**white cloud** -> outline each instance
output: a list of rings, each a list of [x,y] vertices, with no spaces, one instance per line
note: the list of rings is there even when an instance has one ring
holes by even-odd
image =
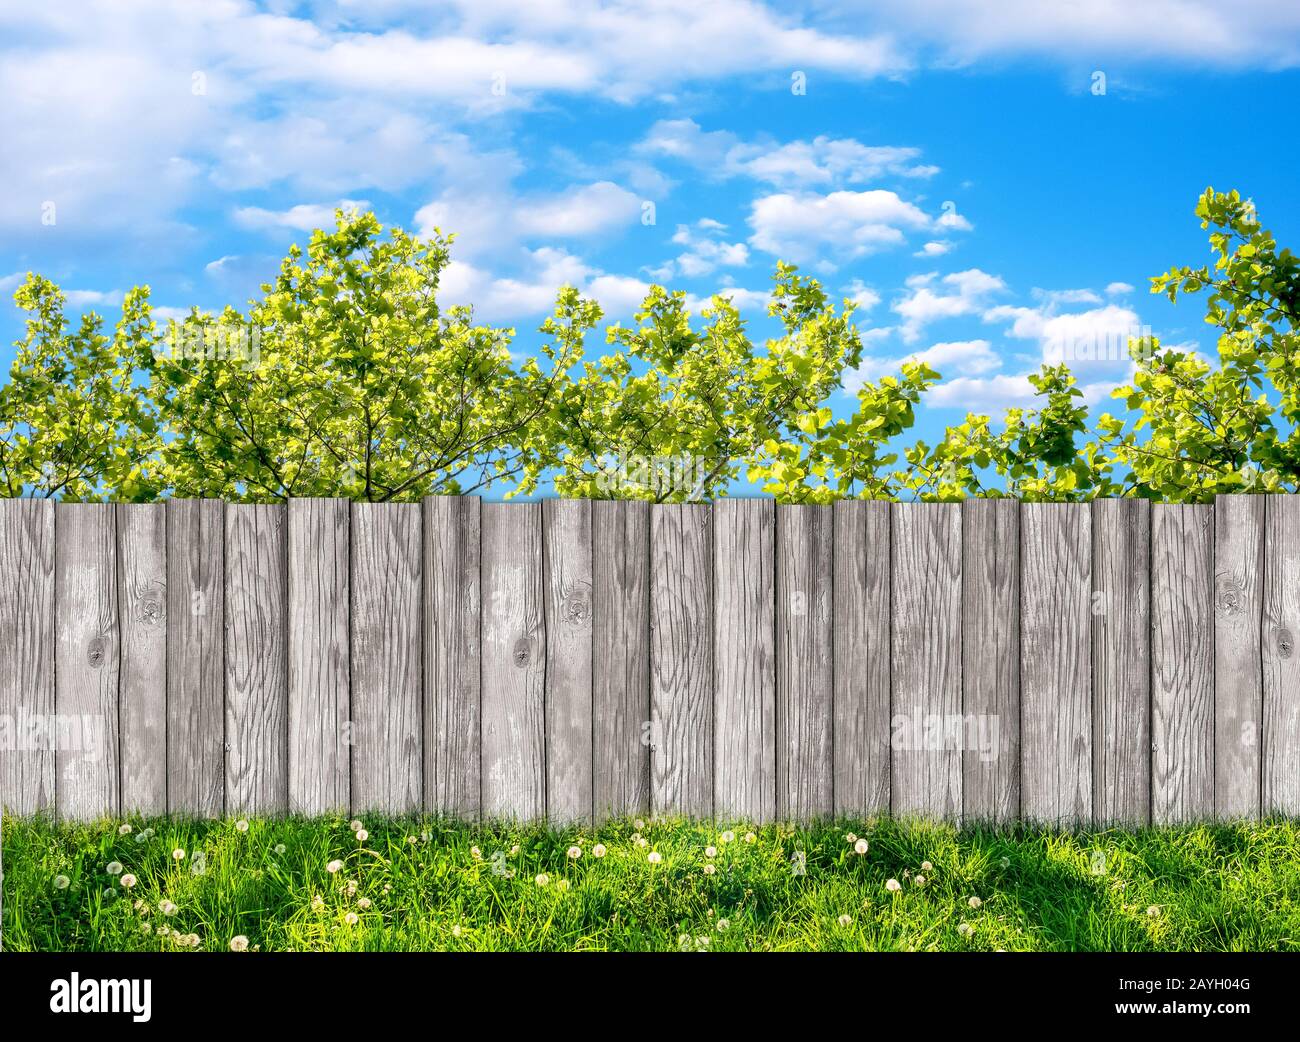
[[[898,245],[905,240],[905,231],[929,229],[934,223],[930,216],[892,191],[878,190],[858,191],[837,191],[827,195],[780,193],[757,198],[752,204],[748,221],[753,231],[749,241],[755,248],[794,262],[832,258],[843,259],[859,257]]]
[[[1125,282],[1120,281],[1116,281],[1108,284],[1105,288],[1105,293],[1109,296],[1120,296],[1129,294],[1134,291],[1134,286]]]
[[[880,294],[860,280],[853,280],[844,291],[844,295],[857,305],[859,314],[870,312],[881,300]]]
[[[846,380],[846,390],[855,393],[864,381],[873,381],[882,376],[897,373],[905,361],[925,363],[943,376],[945,385],[950,380],[989,373],[1001,367],[1002,361],[986,339],[937,343],[926,349],[899,357],[865,357],[861,364]]]
[[[924,244],[922,248],[914,253],[914,256],[923,257],[931,257],[944,255],[950,251],[952,247],[951,243],[947,241],[929,241]]]
[[[960,409],[966,412],[997,413],[1011,407],[1029,408],[1042,404],[1028,378],[1030,373],[1016,375],[999,374],[986,377],[957,377],[951,380],[945,380],[931,388],[925,395],[924,402],[928,407]],[[1084,403],[1092,407],[1107,400],[1116,384],[1108,380],[1079,385]]]
[[[1062,313],[1057,311],[1058,301],[1051,299],[1037,308],[1001,306],[988,309],[983,316],[986,322],[1007,324],[1007,335],[1015,338],[1036,341],[1042,363],[1055,364],[1066,362],[1076,372],[1085,369],[1118,374],[1127,372],[1130,366],[1127,345],[1130,337],[1150,335],[1150,328],[1142,324],[1136,312],[1129,308],[1108,304],[1083,311]]]
[[[716,220],[706,218],[698,221],[694,227],[684,224],[678,225],[671,241],[685,250],[674,259],[650,271],[655,278],[665,280],[677,274],[687,278],[694,278],[709,274],[721,267],[745,267],[749,261],[749,247],[743,242],[728,243],[722,236],[727,227]]]
[[[988,298],[1006,289],[1003,279],[977,269],[970,269],[940,277],[935,272],[909,278],[906,283],[908,293],[892,304],[892,310],[903,318],[901,335],[905,343],[912,343],[919,339],[924,328],[934,321],[978,313],[986,306]]]
[[[244,207],[236,209],[233,215],[234,222],[243,227],[260,230],[289,229],[300,231],[310,231],[320,228],[332,230],[335,226],[335,210],[340,209],[345,211],[368,210],[371,204],[364,200],[341,199],[333,203],[325,204],[300,204],[283,211],[274,211],[256,207]]]

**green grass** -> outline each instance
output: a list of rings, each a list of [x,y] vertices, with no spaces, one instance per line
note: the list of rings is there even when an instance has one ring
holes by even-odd
[[[990,831],[879,821],[792,828],[736,826],[728,842],[721,827],[680,821],[614,822],[594,829],[475,825],[426,819],[382,820],[365,816],[368,838],[360,842],[345,818],[199,822],[163,820],[87,825],[58,825],[41,819],[5,820],[3,932],[6,950],[226,950],[237,935],[259,950],[1229,950],[1300,949],[1300,824],[1284,822],[1074,834],[1040,830]],[[855,853],[850,833],[870,841],[866,855]],[[200,851],[205,871],[193,871]]]

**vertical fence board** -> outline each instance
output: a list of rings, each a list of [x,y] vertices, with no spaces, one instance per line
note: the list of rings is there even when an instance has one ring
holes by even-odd
[[[199,817],[217,817],[224,813],[225,750],[223,581],[224,571],[224,503],[218,500],[172,500],[167,502],[167,590],[168,670],[167,719],[168,812]]]
[[[35,742],[30,741],[33,718],[38,726],[49,722],[55,711],[55,506],[52,500],[0,499],[0,658],[0,714],[12,723],[15,748],[0,753],[0,807],[20,816],[54,811],[56,802],[55,753],[39,730]]]
[[[593,644],[592,617],[593,555],[591,502],[583,500],[547,500],[543,509],[546,658],[545,712],[547,785],[546,818],[561,824],[593,819]]]
[[[593,797],[596,816],[648,814],[650,805],[650,658],[649,597],[650,503],[638,501],[597,501],[593,503]]]
[[[651,573],[652,720],[651,724],[652,812],[657,815],[679,814],[707,818],[713,813],[713,698],[712,512],[709,506],[694,504],[659,504],[652,506]]]
[[[424,756],[424,807],[436,813],[477,819],[480,811],[480,499],[476,497],[437,496],[424,499]]]
[[[350,503],[342,499],[290,499],[287,506],[288,544],[288,772],[290,812],[310,816],[349,809],[351,802],[350,769],[351,664],[350,659]]]
[[[1012,499],[972,499],[962,504],[962,608],[963,710],[969,739],[963,753],[963,815],[965,820],[1004,824],[1018,819],[1020,810],[1020,620],[1019,501]]]
[[[55,587],[56,651],[55,674],[55,710],[60,722],[56,760],[56,805],[59,818],[88,820],[117,815],[120,803],[118,686],[120,655],[117,596],[117,552],[113,505],[107,504],[59,503],[56,508]]]
[[[1205,820],[1214,815],[1214,621],[1213,617],[1214,511],[1210,505],[1155,505],[1151,509],[1151,587],[1152,823],[1159,825]]]
[[[891,807],[895,814],[958,821],[962,811],[962,686],[961,673],[962,525],[960,504],[899,503],[892,506],[891,540],[892,588],[891,666],[892,678],[891,754]]]
[[[482,640],[482,807],[485,817],[533,820],[544,817],[546,802],[545,729],[546,634],[544,617],[542,508],[540,503],[516,504],[483,503],[482,510],[482,539],[481,558],[483,595]]]
[[[1215,634],[1215,813],[1219,818],[1258,817],[1260,809],[1260,747],[1263,686],[1261,657],[1263,572],[1266,499],[1257,495],[1216,496],[1215,511]]]
[[[1087,824],[1092,818],[1091,612],[1091,525],[1089,504],[1025,503],[1021,508],[1022,603],[1021,626],[1021,681],[1022,815],[1029,821],[1059,825]]]
[[[1274,495],[1266,497],[1265,568],[1263,598],[1262,660],[1263,686],[1261,762],[1261,813],[1265,815],[1300,816],[1300,651],[1296,648],[1300,637],[1300,497]]]
[[[422,529],[420,505],[405,503],[353,503],[351,515],[352,562],[351,567],[351,804],[355,812],[408,813],[419,809],[423,791],[423,767],[421,706],[422,694]]]
[[[286,553],[286,511],[283,504],[231,504],[226,507],[225,585],[226,733],[226,812],[266,815],[284,814],[288,809],[288,692]]]
[[[776,817],[776,703],[774,607],[775,599],[774,552],[775,508],[771,500],[723,499],[713,505],[715,756],[714,804],[717,817],[767,823]]]
[[[118,504],[115,509],[118,534],[120,642],[121,652],[119,691],[121,808],[124,814],[159,815],[167,812],[167,593],[166,504]]]
[[[1094,822],[1100,825],[1142,825],[1150,823],[1150,770],[1151,748],[1150,713],[1150,503],[1140,499],[1097,500],[1091,505],[1093,524],[1093,584],[1092,625]]]
[[[834,807],[832,734],[834,701],[832,590],[833,572],[833,509],[828,506],[789,506],[776,509],[777,656],[776,733],[777,814],[784,820],[803,820],[832,815]]]
[[[833,504],[833,646],[834,704],[833,712],[834,808],[836,815],[871,815],[888,813],[890,802],[890,631],[890,506],[889,502],[840,501]]]

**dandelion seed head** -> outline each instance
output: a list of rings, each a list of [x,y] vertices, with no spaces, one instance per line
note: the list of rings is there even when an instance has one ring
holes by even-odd
[[[243,952],[248,950],[249,944],[248,938],[243,935],[236,935],[231,939],[229,947],[232,952]]]
[[[895,893],[901,890],[901,883],[895,878],[889,878],[885,884],[885,889],[891,893]]]

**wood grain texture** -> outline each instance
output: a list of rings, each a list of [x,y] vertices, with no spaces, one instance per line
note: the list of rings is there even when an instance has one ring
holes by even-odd
[[[351,802],[354,813],[404,814],[419,810],[423,793],[422,708],[422,523],[419,503],[353,503],[351,513],[352,564],[351,569]]]
[[[485,817],[526,821],[542,819],[546,810],[545,679],[547,652],[544,599],[542,504],[483,503],[481,562],[483,595],[482,646],[482,810]]]
[[[963,746],[966,742],[962,714],[962,524],[960,504],[895,503],[891,508],[892,624],[891,809],[896,815],[959,822],[962,811]]]
[[[543,508],[545,613],[546,652],[545,701],[547,789],[546,816],[558,825],[593,820],[593,541],[591,502],[582,500],[547,500]]]
[[[350,763],[351,720],[350,583],[350,502],[342,499],[290,499],[287,505],[288,677],[288,782],[290,811],[295,814],[317,815],[348,810],[351,804]]]
[[[1022,816],[1029,821],[1062,826],[1085,824],[1092,819],[1091,602],[1091,521],[1089,504],[1024,503],[1021,509],[1021,698]]]
[[[217,500],[172,500],[167,501],[167,623],[168,643],[167,748],[169,813],[197,817],[218,817],[224,813],[225,754],[224,669],[224,503]]]
[[[714,808],[719,819],[764,822],[775,820],[777,814],[776,761],[775,556],[775,508],[772,500],[722,499],[713,505],[714,646],[715,742]]]
[[[1017,820],[1020,813],[1020,578],[1019,542],[1020,503],[1012,499],[971,499],[962,504],[962,615],[963,707],[968,734],[976,738],[963,751],[963,818],[968,821],[1002,824]]]
[[[55,504],[50,500],[0,499],[0,717],[11,725],[13,746],[0,754],[0,809],[19,815],[54,813],[56,800],[55,753],[46,731],[55,711]]]
[[[1214,645],[1215,733],[1215,815],[1222,820],[1258,817],[1260,810],[1260,757],[1263,687],[1261,654],[1266,498],[1252,495],[1216,496],[1214,529],[1215,539],[1214,592],[1215,616]]]
[[[124,815],[158,816],[167,813],[167,599],[166,506],[163,502],[146,504],[119,504],[115,507],[118,540],[120,644],[121,648],[119,691],[121,808]]]
[[[1262,663],[1263,692],[1261,762],[1261,813],[1266,816],[1300,816],[1300,623],[1300,499],[1293,496],[1267,495],[1263,594]]]
[[[226,809],[229,814],[284,815],[288,809],[287,519],[284,504],[230,504],[226,506],[225,634],[226,704]]]
[[[650,572],[650,503],[639,501],[597,501],[593,503],[593,798],[596,817],[646,815],[650,808],[650,633],[649,622]]]
[[[1155,505],[1151,509],[1151,695],[1152,717],[1151,806],[1154,825],[1184,823],[1213,818],[1214,806],[1214,508],[1209,505]]]
[[[839,501],[833,507],[834,708],[833,712],[834,800],[836,815],[888,814],[890,802],[890,628],[890,506],[889,502]]]
[[[424,756],[424,805],[426,810],[473,819],[480,814],[480,500],[476,497],[437,496],[424,499]]]
[[[652,679],[651,808],[654,815],[682,815],[705,818],[713,815],[713,753],[714,745],[713,655],[712,508],[697,504],[655,504],[651,514],[651,675]]]
[[[828,506],[780,505],[776,511],[777,660],[776,687],[776,769],[777,815],[783,820],[808,820],[832,815],[834,809],[832,740],[834,692],[833,640],[833,509]]]
[[[59,722],[57,757],[56,800],[58,817],[67,820],[94,820],[120,813],[120,758],[118,692],[120,661],[116,528],[112,504],[59,503],[56,508],[55,587],[56,651],[55,709]]]
[[[1150,694],[1150,503],[1141,499],[1105,499],[1091,503],[1093,527],[1092,669],[1093,703],[1093,770],[1094,822],[1100,825],[1141,825],[1150,824],[1151,758]]]

